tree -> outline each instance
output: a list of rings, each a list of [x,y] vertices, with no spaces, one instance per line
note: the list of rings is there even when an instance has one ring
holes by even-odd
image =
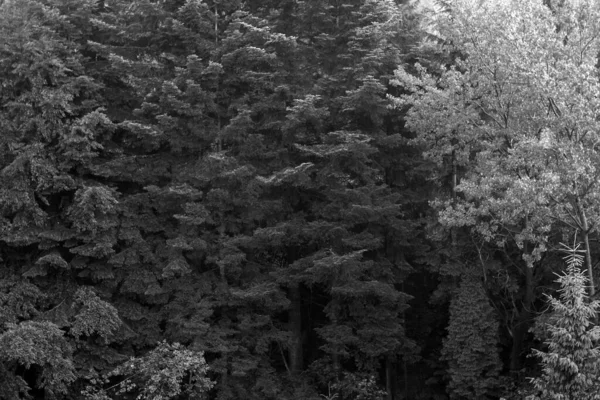
[[[414,69],[400,68],[396,74],[396,83],[408,93],[392,100],[399,107],[407,107],[407,126],[418,134],[413,143],[423,146],[425,156],[437,164],[441,176],[453,176],[455,194],[451,199],[439,198],[435,203],[442,224],[453,229],[466,228],[479,239],[508,254],[511,247],[519,247],[522,260],[510,259],[524,277],[519,296],[522,300],[513,330],[513,369],[519,369],[518,359],[535,300],[535,288],[545,272],[538,261],[568,233],[576,229],[583,234],[590,294],[594,294],[591,235],[596,235],[600,214],[598,206],[600,158],[595,148],[599,140],[597,111],[600,98],[600,87],[596,67],[600,41],[597,22],[600,18],[599,4],[592,1],[561,2],[548,7],[542,1],[520,2],[509,0],[485,2],[458,0],[449,3],[448,10],[438,16],[436,27],[443,43],[433,45],[446,56],[444,63],[428,71],[417,63]]]
[[[136,0],[31,0],[0,3],[0,126],[4,133],[0,142],[0,263],[0,337],[9,346],[0,353],[0,376],[11,381],[0,394],[9,398],[39,390],[76,398],[84,387],[107,375],[111,382],[87,394],[99,397],[119,377],[128,377],[132,367],[142,371],[117,388],[159,380],[165,392],[134,389],[140,397],[177,396],[194,370],[217,380],[211,396],[224,399],[313,398],[334,379],[344,396],[380,394],[374,377],[384,368],[389,398],[393,395],[395,366],[414,358],[417,349],[403,327],[410,297],[401,288],[412,267],[408,263],[417,228],[414,194],[400,177],[411,161],[395,159],[407,142],[399,132],[401,123],[384,99],[395,67],[401,60],[414,26],[411,6],[401,7],[394,1],[282,2],[265,1]],[[25,354],[17,352],[19,336],[27,345]],[[155,346],[164,339],[183,347]],[[133,366],[123,362],[133,355]]]
[[[143,357],[130,359],[122,364],[102,378],[93,380],[94,383],[100,383],[100,387],[88,386],[82,393],[84,398],[92,400],[109,400],[114,394],[118,396],[133,391],[139,392],[138,399],[153,400],[168,399],[185,395],[202,400],[215,383],[206,377],[208,367],[202,353],[187,350],[179,343],[169,344],[164,341]],[[119,382],[115,384],[109,384],[111,377],[118,377]]]
[[[531,380],[540,393],[540,399],[564,400],[579,399],[586,400],[599,399],[600,381],[600,347],[600,327],[595,325],[593,321],[600,306],[600,302],[596,300],[590,301],[586,293],[586,286],[589,282],[581,268],[585,263],[585,250],[579,250],[580,244],[573,248],[565,246],[567,269],[557,280],[560,285],[560,299],[548,296],[552,310],[546,328],[549,336],[546,342],[548,348],[547,352],[534,349],[533,354],[539,358],[542,366],[542,376]]]
[[[449,377],[448,391],[451,399],[474,398],[488,398],[494,395],[499,385],[498,377],[501,369],[501,365],[497,349],[498,345],[498,333],[499,325],[495,311],[491,306],[482,286],[482,279],[472,272],[463,276],[457,292],[450,305],[450,322],[448,328],[448,335],[444,341],[444,345],[442,349],[442,359],[448,363],[447,373]]]
[[[60,10],[64,2],[11,1],[0,4],[0,43],[2,87],[0,94],[0,125],[4,133],[1,143],[0,180],[1,251],[3,256],[0,318],[4,323],[0,330],[3,343],[2,366],[3,381],[12,382],[3,393],[8,398],[30,394],[31,390],[43,390],[48,397],[68,394],[81,375],[81,367],[86,361],[101,368],[118,356],[106,346],[121,325],[117,311],[106,300],[107,296],[90,288],[91,281],[106,280],[106,265],[97,262],[88,269],[85,260],[105,260],[115,242],[117,200],[113,191],[102,183],[84,176],[81,169],[101,154],[105,155],[103,144],[114,128],[98,101],[101,86],[87,74],[78,36],[83,30],[81,18],[90,19],[96,7],[95,1],[80,2],[77,12],[66,17]],[[99,346],[104,347],[107,357],[96,357]]]
[[[441,217],[450,226],[475,226],[485,236],[503,242],[512,238],[522,247],[526,241],[533,245],[524,257],[531,266],[546,249],[546,237],[554,220],[590,233],[595,225],[597,211],[592,200],[597,194],[595,179],[597,159],[594,153],[596,120],[595,113],[600,86],[595,68],[600,43],[595,22],[600,16],[596,2],[567,2],[553,12],[541,2],[530,2],[524,8],[509,0],[498,2],[484,2],[478,5],[470,1],[455,1],[449,14],[439,19],[439,29],[449,48],[460,53],[460,57],[437,78],[417,66],[417,77],[399,68],[396,82],[413,93],[396,99],[396,104],[412,105],[407,117],[407,124],[420,134],[415,143],[434,144],[425,154],[438,163],[449,157],[458,166],[466,169],[457,190],[464,195],[465,201],[453,206],[449,202]],[[520,199],[520,203],[511,203],[509,195]],[[487,214],[492,218],[474,224]],[[519,231],[514,224],[525,223]]]
[[[392,190],[388,171],[378,164],[378,148],[402,143],[385,103],[386,82],[400,58],[401,49],[394,49],[396,27],[404,27],[402,10],[391,2],[344,2],[299,3],[296,18],[285,6],[286,33],[299,24],[296,41],[266,28],[264,20],[242,13],[230,23],[214,56],[223,67],[219,88],[223,108],[232,114],[221,116],[221,152],[205,157],[203,172],[210,195],[194,205],[208,208],[212,221],[202,227],[218,227],[218,250],[206,260],[218,266],[222,281],[235,297],[245,300],[244,313],[256,328],[244,333],[247,324],[235,326],[237,300],[228,300],[230,337],[227,342],[242,341],[246,344],[218,357],[219,371],[223,371],[223,396],[242,396],[245,376],[256,374],[271,379],[259,362],[265,355],[255,353],[269,340],[282,354],[283,367],[294,380],[309,365],[329,366],[332,374],[326,376],[317,368],[319,378],[338,379],[344,369],[359,368],[374,374],[382,362],[387,366],[415,353],[413,342],[405,336],[402,317],[409,298],[397,286],[411,270],[394,242],[407,243],[413,225],[404,222],[405,194]],[[287,302],[287,318],[275,317],[284,292]],[[181,216],[181,222],[191,221],[196,208],[191,207]],[[305,83],[307,71],[315,73],[315,79]],[[352,68],[352,58],[360,59],[360,68]],[[270,313],[249,317],[260,311],[260,304]],[[392,373],[389,367],[388,379],[391,393]],[[390,57],[380,61],[376,56],[381,53]],[[237,372],[228,377],[227,368]],[[254,337],[261,345],[253,348]]]

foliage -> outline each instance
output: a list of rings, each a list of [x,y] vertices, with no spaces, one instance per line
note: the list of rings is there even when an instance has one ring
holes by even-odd
[[[599,399],[600,380],[598,376],[600,369],[600,350],[598,346],[600,339],[600,328],[594,324],[600,304],[597,300],[589,301],[586,291],[587,278],[581,268],[584,263],[584,256],[578,246],[571,248],[565,246],[567,270],[556,279],[560,286],[560,299],[548,297],[552,310],[546,326],[548,333],[547,343],[548,348],[546,352],[534,349],[533,354],[539,358],[542,366],[542,376],[531,380],[540,393],[539,399]]]
[[[2,340],[16,344],[20,332],[28,346],[41,345],[23,354],[6,348],[0,364],[0,375],[12,381],[1,396],[53,394],[77,399],[89,383],[88,398],[124,397],[131,384],[141,398],[191,398],[208,393],[219,399],[315,398],[327,385],[313,382],[304,372],[310,364],[341,378],[343,396],[380,396],[381,379],[363,378],[385,376],[390,396],[395,389],[394,371],[417,361],[419,349],[407,331],[405,317],[412,297],[402,287],[413,270],[412,260],[425,254],[422,211],[427,208],[421,173],[412,170],[420,155],[408,146],[399,113],[387,107],[390,79],[419,35],[419,18],[413,6],[396,1],[351,0],[314,2],[134,0],[30,0],[0,2],[0,236],[0,316]]]
[[[378,388],[377,384],[373,375],[353,373],[344,373],[343,379],[331,385],[331,388],[339,394],[339,399],[368,400],[381,400],[386,397],[387,393]]]
[[[0,359],[5,365],[20,366],[26,369],[38,368],[42,369],[37,378],[36,386],[45,390],[46,396],[53,398],[66,394],[68,390],[68,385],[76,379],[74,367],[71,357],[72,350],[65,338],[63,332],[55,325],[49,322],[26,321],[17,325],[8,323],[6,331],[0,335]],[[17,378],[14,390],[7,398],[17,395],[25,390],[22,379]]]
[[[470,226],[486,239],[500,245],[512,241],[526,250],[523,257],[531,267],[547,249],[551,229],[557,222],[580,229],[586,219],[594,222],[597,217],[596,187],[597,155],[593,149],[597,122],[595,115],[600,87],[595,68],[600,43],[597,34],[598,3],[590,1],[567,2],[554,13],[539,0],[524,3],[511,0],[476,4],[467,0],[453,2],[450,13],[440,16],[439,28],[448,52],[460,53],[454,65],[444,68],[438,77],[416,64],[414,74],[401,67],[396,74],[396,82],[411,93],[394,100],[398,106],[409,105],[407,125],[420,135],[414,141],[427,146],[426,156],[440,165],[450,162],[463,171],[456,189],[462,195],[458,202],[438,200],[441,221],[448,226]]]
[[[206,377],[208,367],[202,354],[188,350],[178,343],[172,344],[161,342],[158,346],[143,357],[130,359],[109,373],[103,382],[108,383],[110,377],[125,377],[120,382],[105,389],[97,389],[89,385],[83,393],[86,399],[109,399],[108,394],[113,393],[120,395],[130,392],[138,393],[136,399],[153,400],[169,399],[182,395],[192,396],[199,399],[215,384]]]
[[[457,286],[454,277],[461,275],[465,265],[480,264],[489,299],[498,312],[502,326],[502,346],[507,348],[507,366],[513,377],[522,374],[527,362],[522,356],[533,339],[528,332],[535,315],[543,306],[543,293],[551,283],[553,270],[561,268],[555,249],[574,229],[583,234],[590,295],[595,291],[593,261],[598,255],[598,246],[591,241],[597,234],[600,159],[596,148],[599,138],[597,111],[600,88],[597,65],[600,42],[598,32],[600,9],[596,1],[522,2],[510,0],[493,1],[458,0],[446,2],[431,27],[430,39],[421,45],[422,56],[418,63],[400,65],[394,77],[399,92],[390,97],[395,106],[406,113],[406,126],[416,134],[412,141],[432,164],[431,177],[439,183],[439,189],[431,198],[440,226],[431,230],[440,244],[439,254],[426,260],[445,276],[436,294],[441,302]]]
[[[498,334],[499,326],[495,311],[489,303],[484,291],[480,280],[474,273],[463,275],[457,292],[450,305],[450,319],[447,336],[441,353],[442,359],[448,363],[447,373],[449,377],[448,391],[451,399],[472,398],[491,398],[498,387],[498,379],[501,367],[497,349],[498,345]]]
[[[71,333],[76,336],[83,335],[90,336],[94,332],[105,339],[119,328],[121,323],[116,309],[111,305],[101,300],[91,289],[83,287],[78,289],[75,295],[75,304],[80,305],[81,309],[77,314],[71,327]]]
[[[436,63],[426,59],[422,64],[400,66],[395,82],[404,92],[393,99],[396,105],[407,111],[407,126],[417,134],[413,143],[422,147],[426,158],[437,164],[437,177],[453,191],[438,197],[433,204],[438,209],[440,222],[448,229],[453,248],[431,263],[447,269],[451,265],[454,276],[460,276],[465,262],[445,262],[444,257],[455,257],[457,247],[464,259],[469,259],[463,242],[456,240],[469,235],[484,273],[483,279],[490,287],[488,294],[495,306],[502,306],[506,327],[513,341],[513,361],[520,352],[516,343],[524,340],[522,327],[530,323],[532,310],[539,305],[535,298],[543,289],[537,286],[554,264],[549,250],[574,229],[584,232],[588,274],[593,279],[591,259],[598,250],[588,243],[588,235],[596,235],[598,212],[597,102],[598,98],[598,3],[589,1],[557,2],[519,2],[507,0],[494,2],[462,1],[444,2],[445,8],[436,21],[437,40],[429,43],[433,53],[443,55]],[[595,283],[591,281],[588,287],[593,294]],[[501,283],[500,288],[493,287],[492,281]]]

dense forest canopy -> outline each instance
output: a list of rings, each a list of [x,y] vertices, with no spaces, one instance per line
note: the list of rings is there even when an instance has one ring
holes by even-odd
[[[594,399],[600,388],[597,313],[600,207],[599,105],[600,6],[594,0],[453,0],[421,3],[397,0],[0,0],[0,400],[39,399],[391,400],[408,399]]]

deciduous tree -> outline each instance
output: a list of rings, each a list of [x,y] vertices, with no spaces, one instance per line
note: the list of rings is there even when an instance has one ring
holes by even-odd
[[[530,322],[537,284],[544,271],[539,262],[543,254],[558,243],[567,232],[580,231],[583,235],[590,294],[595,292],[591,237],[596,235],[600,216],[598,179],[600,158],[596,149],[598,142],[600,86],[596,67],[600,48],[598,21],[600,14],[599,3],[592,1],[551,2],[550,7],[541,1],[518,2],[513,0],[483,1],[458,0],[449,2],[447,10],[440,15],[435,26],[442,44],[435,44],[437,51],[446,54],[450,63],[428,71],[417,63],[413,71],[402,67],[396,72],[396,82],[407,93],[394,99],[398,107],[408,106],[407,126],[418,134],[413,143],[423,146],[427,158],[437,163],[441,171],[454,177],[456,197],[438,199],[436,204],[442,224],[453,229],[465,227],[497,248],[505,250],[515,245],[521,250],[522,260],[511,260],[525,278],[522,287],[522,307],[517,307],[519,326],[524,327]],[[513,330],[513,367],[518,370],[518,357],[525,331]]]

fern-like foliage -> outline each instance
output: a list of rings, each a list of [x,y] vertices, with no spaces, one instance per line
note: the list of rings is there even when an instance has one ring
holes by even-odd
[[[567,254],[563,257],[567,266],[567,271],[575,270],[575,269],[579,270],[584,264],[585,250],[580,249],[580,244],[577,244],[571,247],[563,243],[559,243],[562,247],[562,251]]]
[[[571,247],[563,245],[566,255],[564,259],[567,264],[566,272],[556,280],[561,286],[559,299],[549,297],[552,313],[547,327],[550,338],[546,341],[548,348],[546,352],[534,350],[534,355],[540,359],[542,367],[542,377],[532,379],[532,383],[541,393],[540,399],[578,399],[585,400],[600,399],[600,349],[598,345],[600,341],[600,328],[593,323],[600,303],[596,301],[589,302],[586,292],[587,277],[581,269],[584,259],[583,251],[579,249],[579,245]]]

